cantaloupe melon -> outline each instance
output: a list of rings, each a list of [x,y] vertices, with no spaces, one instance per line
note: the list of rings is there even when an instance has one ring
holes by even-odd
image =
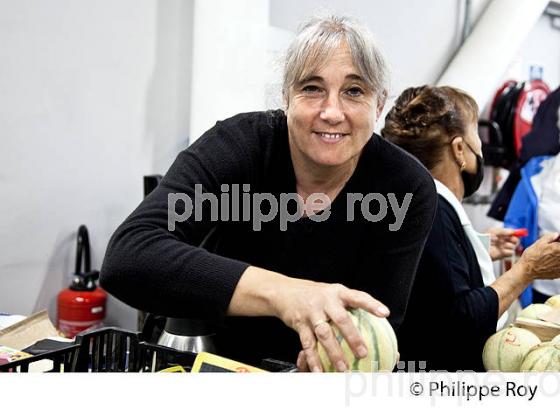
[[[522,363],[520,371],[535,371],[539,372],[548,371],[552,371],[556,372],[560,371],[560,343],[550,342],[543,343],[538,345],[529,350]]]
[[[528,330],[514,327],[509,327],[498,332],[491,336],[487,341],[483,350],[483,362],[486,370],[500,371],[505,372],[518,372],[525,356],[530,349],[541,342],[537,336]]]
[[[547,305],[539,303],[535,303],[530,305],[525,308],[518,314],[517,318],[525,318],[529,319],[538,320],[540,315],[550,312],[553,308]]]
[[[354,324],[360,332],[367,346],[368,352],[368,356],[362,359],[356,358],[337,327],[331,323],[331,327],[334,333],[336,338],[341,345],[346,361],[349,366],[349,370],[365,372],[392,371],[396,364],[399,356],[396,336],[393,329],[387,320],[373,315],[362,309],[351,309],[349,314]],[[318,354],[324,371],[329,372],[333,372],[337,369],[330,361],[325,350],[322,345],[318,342]]]
[[[560,308],[560,295],[554,295],[556,296],[551,296],[550,298],[546,300],[545,305],[549,306],[553,308]]]

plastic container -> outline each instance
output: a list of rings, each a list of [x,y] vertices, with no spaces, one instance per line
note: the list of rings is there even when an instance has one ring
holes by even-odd
[[[78,356],[80,346],[76,344],[64,348],[55,350],[30,357],[29,358],[21,359],[11,363],[0,365],[0,372],[17,372],[26,373],[30,371],[51,372],[55,372],[59,373],[68,372],[72,369]],[[41,368],[41,370],[37,370],[37,368]]]
[[[0,365],[0,372],[28,372],[40,361],[46,359],[52,361],[52,369],[50,365],[48,372],[155,372],[175,366],[181,366],[186,372],[190,371],[196,357],[196,353],[179,351],[168,347],[151,344],[140,339],[141,332],[134,332],[112,327],[108,327],[83,333],[77,336],[74,345],[14,362]],[[266,359],[260,364],[262,369],[272,372],[293,372],[296,368],[294,364],[270,359]]]

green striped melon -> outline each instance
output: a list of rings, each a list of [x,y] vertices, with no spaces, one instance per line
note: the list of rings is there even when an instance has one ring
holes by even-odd
[[[553,341],[540,344],[529,350],[522,363],[520,370],[524,372],[527,371],[534,371],[538,372],[549,371],[560,372],[560,339],[556,338],[559,341],[557,343]]]
[[[397,339],[393,329],[387,320],[373,315],[362,309],[352,309],[348,311],[354,324],[360,332],[367,346],[368,352],[368,356],[362,359],[356,358],[347,343],[338,329],[334,324],[330,324],[336,338],[341,345],[346,361],[351,371],[369,372],[384,371],[392,371],[396,364],[399,357]],[[322,345],[318,342],[318,354],[324,371],[329,372],[335,372],[336,368],[330,361],[325,350]]]
[[[539,317],[541,315],[549,312],[553,310],[553,307],[540,303],[536,303],[530,305],[525,308],[518,314],[517,318],[524,318],[536,320],[540,320]]]
[[[487,341],[483,350],[483,362],[486,369],[490,371],[514,372],[518,372],[525,356],[530,349],[541,342],[537,336],[528,330],[515,327],[509,327],[498,332],[491,336]]]
[[[546,300],[545,305],[549,306],[553,308],[560,308],[560,295],[555,295]]]

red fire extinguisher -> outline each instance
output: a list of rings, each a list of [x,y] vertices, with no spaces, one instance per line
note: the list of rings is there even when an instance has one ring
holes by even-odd
[[[69,287],[60,292],[57,299],[57,328],[67,337],[72,338],[77,334],[83,331],[101,327],[106,313],[106,303],[107,295],[105,291],[98,286],[97,282],[99,278],[99,271],[92,271],[90,264],[90,248],[88,231],[85,225],[81,225],[78,230],[77,241],[76,269],[73,275],[72,282]],[[84,271],[81,270],[82,256],[84,259]]]

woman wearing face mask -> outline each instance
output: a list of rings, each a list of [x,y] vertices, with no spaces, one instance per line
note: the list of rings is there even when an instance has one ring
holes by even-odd
[[[387,116],[382,135],[415,156],[427,167],[435,181],[438,197],[438,205],[435,219],[422,256],[405,317],[399,332],[399,344],[402,360],[408,362],[409,370],[483,370],[482,351],[485,342],[505,320],[504,313],[533,279],[560,277],[560,244],[553,241],[559,234],[548,234],[526,250],[518,262],[508,271],[496,279],[492,267],[492,259],[511,253],[517,242],[507,239],[509,233],[504,230],[500,232],[505,241],[498,241],[491,246],[474,230],[461,204],[463,198],[473,194],[480,186],[483,176],[483,159],[481,153],[481,142],[477,132],[478,110],[476,102],[462,91],[449,87],[422,87],[405,89]]]

